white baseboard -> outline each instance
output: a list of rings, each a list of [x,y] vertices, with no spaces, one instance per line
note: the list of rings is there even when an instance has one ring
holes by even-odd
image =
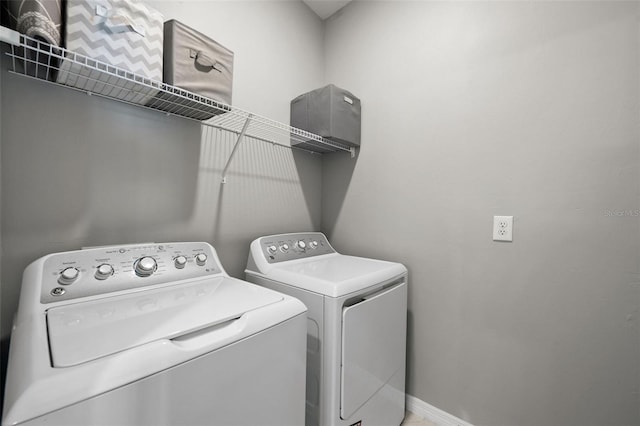
[[[406,394],[406,409],[411,412],[439,426],[473,426],[472,424],[427,403],[413,396]]]

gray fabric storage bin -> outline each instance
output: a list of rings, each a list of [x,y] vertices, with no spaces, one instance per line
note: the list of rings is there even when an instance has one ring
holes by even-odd
[[[1,25],[8,27],[37,40],[55,46],[60,46],[62,37],[62,0],[6,0],[0,2]],[[16,71],[31,77],[55,81],[56,75],[56,70],[59,66],[59,60],[40,50],[48,48],[30,40],[25,40],[26,44],[33,48],[24,50],[16,49],[24,54],[26,61],[15,61]],[[59,53],[56,48],[52,52]]]
[[[163,15],[140,1],[128,0],[66,0],[64,40],[65,47],[69,50],[60,67],[57,77],[59,83],[137,104],[145,104],[156,95],[161,85],[160,81],[163,74]],[[82,65],[84,59],[77,60],[74,53],[117,67],[151,80],[144,83],[132,76],[112,70],[108,73],[94,73]],[[103,69],[107,68],[90,61],[86,62],[92,66]]]
[[[349,92],[332,84],[326,86],[301,95],[291,101],[291,126],[316,134],[329,140],[355,147],[360,147],[361,129],[361,104],[359,99]],[[306,145],[304,141],[299,143]]]
[[[164,23],[164,62],[163,66],[164,82],[219,102],[231,105],[232,100],[233,52],[210,38],[176,20],[170,20]]]
[[[7,13],[9,21],[7,24],[12,28],[30,37],[42,40],[52,45],[57,46],[61,46],[62,14],[62,0],[5,0],[3,12]]]

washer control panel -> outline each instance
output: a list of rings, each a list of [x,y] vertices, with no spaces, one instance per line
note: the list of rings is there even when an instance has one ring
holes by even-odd
[[[283,234],[264,237],[260,238],[260,245],[262,249],[262,253],[269,263],[275,263],[333,253],[335,253],[335,251],[328,242],[327,238],[321,233],[297,233],[295,234]]]
[[[92,248],[77,251],[53,254],[44,261],[41,288],[41,303],[48,303],[79,298],[135,288],[156,285],[180,280],[220,274],[223,270],[216,262],[211,246],[206,243],[179,243],[129,245]]]

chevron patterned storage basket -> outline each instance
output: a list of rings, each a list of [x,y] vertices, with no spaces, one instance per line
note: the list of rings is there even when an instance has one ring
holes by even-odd
[[[160,13],[138,1],[128,0],[66,0],[65,46],[71,52],[60,66],[57,81],[63,84],[80,88],[94,93],[107,95],[133,103],[144,104],[154,97],[161,85],[163,74],[163,17]],[[79,63],[107,71],[97,78]],[[120,70],[113,69],[107,65],[117,66]],[[84,56],[97,61],[87,60]]]

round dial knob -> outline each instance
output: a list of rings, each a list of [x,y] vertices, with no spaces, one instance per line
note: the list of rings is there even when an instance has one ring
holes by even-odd
[[[269,245],[267,249],[270,254],[272,254],[276,253],[277,249],[278,248],[274,245]]]
[[[207,255],[203,253],[199,253],[199,254],[195,256],[195,260],[197,264],[197,265],[202,266],[206,263],[207,259]]]
[[[289,250],[289,245],[285,243],[286,244],[282,244],[281,249],[281,251],[285,252]]]
[[[174,258],[174,264],[176,268],[180,269],[184,268],[187,262],[187,258],[185,256],[181,255],[180,255]]]
[[[157,267],[157,263],[154,258],[149,256],[145,256],[137,260],[134,265],[135,274],[141,277],[147,277],[151,275],[156,271]]]
[[[297,243],[298,247],[303,250],[306,249],[306,244],[303,240],[299,240]]]
[[[61,271],[57,282],[63,285],[68,285],[73,283],[79,276],[80,271],[77,268],[73,267],[68,267]]]
[[[112,265],[108,264],[101,264],[96,268],[95,277],[96,279],[100,280],[104,280],[108,278],[114,274],[114,269]]]
[[[316,249],[318,246],[318,242],[314,240],[315,241],[311,241],[310,246],[312,249]]]

